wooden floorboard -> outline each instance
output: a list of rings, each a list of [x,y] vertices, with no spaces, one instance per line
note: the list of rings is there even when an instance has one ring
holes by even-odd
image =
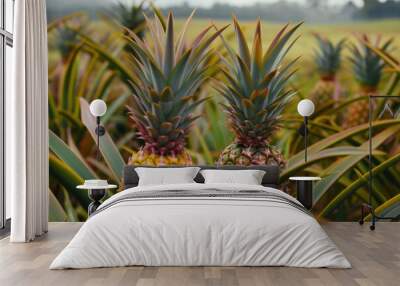
[[[116,285],[151,286],[215,286],[220,285],[231,286],[302,285],[306,286],[329,285],[356,285],[367,286],[374,285],[383,286],[400,285],[400,223],[378,223],[376,231],[372,232],[368,229],[368,225],[360,226],[356,223],[329,223],[322,225],[331,238],[335,242],[352,264],[353,269],[314,269],[279,267],[135,267],[74,270],[48,270],[49,265],[55,257],[66,245],[80,227],[81,223],[50,223],[49,233],[31,243],[23,244],[10,244],[8,238],[0,240],[0,286],[26,286],[44,285],[61,286]]]

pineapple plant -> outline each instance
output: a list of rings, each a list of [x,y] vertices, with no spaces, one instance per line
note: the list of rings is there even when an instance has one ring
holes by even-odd
[[[390,47],[392,42],[392,38],[382,43],[379,36],[374,42],[364,33],[359,40],[358,45],[353,44],[351,48],[351,53],[350,60],[352,63],[354,76],[359,86],[358,96],[369,96],[378,94],[378,87],[381,80],[385,63],[380,56],[373,52],[369,46],[375,47],[384,51],[387,51]],[[342,127],[346,129],[368,122],[368,112],[369,108],[368,104],[368,100],[359,100],[349,106],[346,113],[347,115],[344,119]]]
[[[337,101],[340,97],[341,89],[339,82],[337,80],[336,75],[341,65],[341,54],[344,46],[345,40],[339,41],[336,45],[328,39],[324,38],[318,34],[314,34],[315,37],[318,43],[318,49],[315,54],[315,62],[319,76],[319,80],[314,87],[311,93],[311,100],[313,101],[317,108],[325,104],[333,99]]]
[[[117,23],[119,27],[123,27],[127,30],[124,30],[124,34],[127,35],[129,31],[133,32],[142,39],[145,35],[145,19],[143,15],[144,11],[144,5],[146,0],[142,0],[139,5],[131,4],[127,4],[120,1],[113,5],[108,14],[113,21]],[[129,54],[134,53],[129,44],[124,45],[124,50]]]
[[[150,36],[142,40],[132,31],[128,31],[127,39],[132,49],[131,64],[136,79],[130,83],[133,91],[132,104],[130,108],[130,117],[133,121],[138,131],[138,138],[144,142],[138,151],[134,151],[130,159],[130,163],[136,165],[188,165],[192,163],[191,157],[185,149],[186,140],[192,124],[199,116],[194,115],[195,109],[208,98],[198,96],[197,91],[213,72],[214,66],[209,64],[209,60],[213,55],[213,51],[210,46],[226,27],[214,30],[212,24],[201,32],[190,44],[185,41],[185,34],[193,14],[187,20],[179,36],[175,41],[174,18],[170,12],[166,22],[161,14],[155,13],[155,17],[151,19],[146,16],[146,23]]]
[[[281,113],[296,92],[289,88],[287,84],[293,74],[292,68],[297,58],[285,64],[281,63],[297,38],[288,43],[292,36],[299,27],[301,23],[289,29],[288,25],[282,28],[274,38],[265,53],[263,54],[261,28],[261,23],[258,19],[251,54],[242,30],[236,18],[233,18],[238,48],[237,53],[223,40],[228,51],[228,58],[222,57],[223,66],[222,70],[227,82],[216,82],[216,89],[226,100],[226,104],[222,104],[225,111],[231,128],[235,135],[234,142],[227,146],[220,155],[218,162],[221,165],[254,165],[273,164],[281,166],[285,166],[285,161],[281,153],[271,143],[272,134],[279,128],[281,120]]]

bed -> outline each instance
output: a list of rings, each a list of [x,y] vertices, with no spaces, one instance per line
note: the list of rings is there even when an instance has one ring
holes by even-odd
[[[350,263],[309,212],[294,198],[278,189],[279,168],[274,166],[258,166],[249,168],[265,170],[261,185],[229,184],[205,184],[201,174],[196,175],[195,183],[143,186],[138,186],[139,178],[133,166],[127,166],[124,171],[125,190],[106,200],[81,228],[72,240],[50,265],[50,269],[108,267],[140,265],[149,266],[272,266],[350,268]],[[223,168],[241,170],[245,167],[229,166]],[[201,166],[202,170],[217,167]]]

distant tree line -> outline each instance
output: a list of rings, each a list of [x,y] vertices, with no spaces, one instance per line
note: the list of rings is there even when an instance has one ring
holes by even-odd
[[[363,0],[364,4],[361,9],[357,10],[355,14],[355,18],[368,19],[372,19],[393,18],[400,18],[400,1],[388,0],[384,2],[380,2],[377,0]]]
[[[400,18],[400,0],[389,0],[382,2],[375,0],[363,0],[364,4],[360,7],[356,6],[352,1],[348,1],[345,5],[328,5],[327,1],[309,0],[304,4],[282,1],[277,1],[274,3],[257,3],[253,5],[240,7],[227,4],[217,3],[209,8],[197,8],[196,16],[201,18],[222,19],[229,19],[234,13],[239,19],[246,20],[251,20],[259,17],[266,20],[273,21],[296,21],[301,20],[321,22],[334,22],[347,21],[357,19],[369,19]],[[171,6],[162,10],[165,12],[172,9],[177,17],[185,17],[189,15],[194,8],[186,2],[181,5]]]
[[[270,21],[298,21],[304,19],[306,15],[306,11],[304,10],[302,5],[295,3],[290,3],[283,1],[282,2],[272,3],[271,4],[257,3],[253,5],[240,7],[228,4],[217,3],[209,8],[196,8],[196,17],[200,18],[215,19],[230,19],[234,13],[239,19],[246,20],[250,20],[259,17],[263,19],[267,19]],[[188,3],[181,4],[183,5],[171,6],[162,10],[166,12],[171,9],[176,17],[186,17],[190,14],[194,7],[189,5]]]
[[[386,0],[384,3],[377,0],[363,0],[363,5],[360,7],[356,6],[352,1],[348,1],[345,5],[328,5],[327,1],[313,0],[307,0],[305,4],[290,2],[284,0],[271,3],[258,3],[248,6],[236,6],[228,4],[216,3],[212,7],[204,8],[197,8],[196,17],[210,19],[229,19],[234,13],[240,20],[253,20],[259,17],[264,20],[279,22],[296,21],[304,20],[310,22],[335,22],[348,21],[360,19],[369,19],[400,18],[400,0]],[[86,11],[91,16],[95,17],[97,12],[103,12],[108,10],[119,0],[99,0],[95,1],[83,0],[48,0],[47,5],[48,19],[50,20],[75,11]],[[180,5],[172,5],[161,10],[165,13],[172,9],[176,17],[186,17],[190,14],[194,7],[187,2]]]

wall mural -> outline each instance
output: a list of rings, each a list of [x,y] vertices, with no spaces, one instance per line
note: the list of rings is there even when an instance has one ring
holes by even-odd
[[[85,179],[102,178],[120,186],[124,164],[162,165],[218,164],[229,165],[277,164],[281,166],[281,183],[286,192],[293,193],[295,189],[288,180],[289,176],[302,175],[321,176],[322,180],[315,184],[313,213],[320,219],[337,220],[357,220],[360,216],[360,205],[368,200],[368,100],[370,95],[385,95],[400,96],[400,52],[394,48],[399,46],[400,20],[392,20],[319,24],[315,23],[283,24],[259,20],[215,19],[211,21],[196,17],[196,12],[177,18],[167,11],[145,2],[138,4],[115,4],[97,10],[97,14],[86,7],[56,12],[50,0],[48,5],[50,170],[50,220],[55,221],[78,221],[86,219],[89,201],[86,192],[75,190]],[[379,100],[374,103],[373,138],[373,167],[374,181],[372,201],[380,215],[400,216],[400,178],[399,167],[400,101]],[[100,141],[101,159],[96,158],[95,119],[90,116],[89,103],[95,99],[103,99],[109,108],[101,120],[107,131]],[[304,131],[303,119],[297,112],[297,103],[305,97],[314,101],[315,111],[308,121],[308,161],[304,162],[304,140],[299,131]]]

